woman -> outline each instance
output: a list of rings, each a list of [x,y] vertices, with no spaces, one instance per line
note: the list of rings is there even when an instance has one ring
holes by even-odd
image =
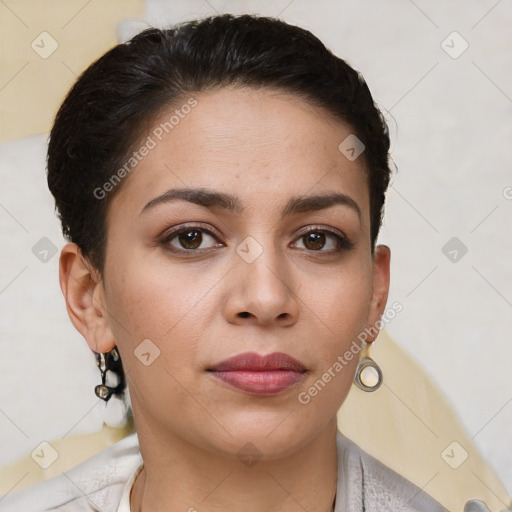
[[[380,510],[441,511],[446,510],[426,493],[367,454],[337,430],[336,414],[354,382],[369,392],[382,384],[382,373],[366,354],[366,345],[376,339],[388,297],[390,248],[376,244],[389,179],[387,126],[360,74],[334,55],[311,33],[271,18],[223,15],[186,23],[169,30],[148,29],[125,44],[114,47],[82,74],[61,106],[52,129],[48,153],[48,180],[68,243],[60,254],[60,280],[70,319],[99,358],[102,380],[95,392],[105,401],[129,386],[136,432],[68,473],[5,499],[0,510],[203,511],[372,511]],[[471,500],[465,510],[487,510],[482,503]],[[355,357],[339,360],[350,349]]]

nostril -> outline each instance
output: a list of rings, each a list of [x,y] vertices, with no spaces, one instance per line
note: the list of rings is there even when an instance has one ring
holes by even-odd
[[[250,317],[250,313],[246,312],[242,312],[241,314],[240,312],[240,316],[244,318],[248,317],[249,315]]]

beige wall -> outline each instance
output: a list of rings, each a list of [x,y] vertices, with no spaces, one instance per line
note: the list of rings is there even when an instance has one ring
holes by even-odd
[[[79,0],[39,0],[35,1],[8,1],[0,3],[0,141],[13,140],[27,135],[49,131],[55,114],[66,93],[76,78],[89,64],[117,42],[116,26],[119,21],[126,18],[142,18],[144,11],[143,0]]]

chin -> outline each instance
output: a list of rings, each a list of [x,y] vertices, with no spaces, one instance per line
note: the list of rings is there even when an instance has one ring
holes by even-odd
[[[255,412],[239,411],[231,415],[224,415],[220,423],[227,425],[226,429],[231,435],[225,434],[215,440],[211,438],[207,441],[219,450],[238,457],[243,456],[246,451],[249,455],[253,450],[261,460],[269,460],[282,458],[291,455],[313,439],[322,430],[323,425],[316,422],[311,424],[311,416],[307,417],[301,416],[295,411],[285,410],[277,408],[271,411],[259,411]]]

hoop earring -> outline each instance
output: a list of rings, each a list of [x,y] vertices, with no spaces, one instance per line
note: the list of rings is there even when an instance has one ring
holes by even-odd
[[[106,402],[110,399],[112,395],[121,392],[124,387],[124,383],[123,378],[117,386],[113,387],[106,385],[106,372],[109,370],[114,370],[120,365],[120,357],[116,347],[115,346],[112,350],[106,353],[102,353],[96,354],[97,359],[97,363],[101,373],[102,384],[95,386],[95,394]]]
[[[376,391],[383,383],[383,374],[381,369],[375,361],[369,356],[369,345],[364,348],[355,373],[353,381],[361,390],[368,392]]]

